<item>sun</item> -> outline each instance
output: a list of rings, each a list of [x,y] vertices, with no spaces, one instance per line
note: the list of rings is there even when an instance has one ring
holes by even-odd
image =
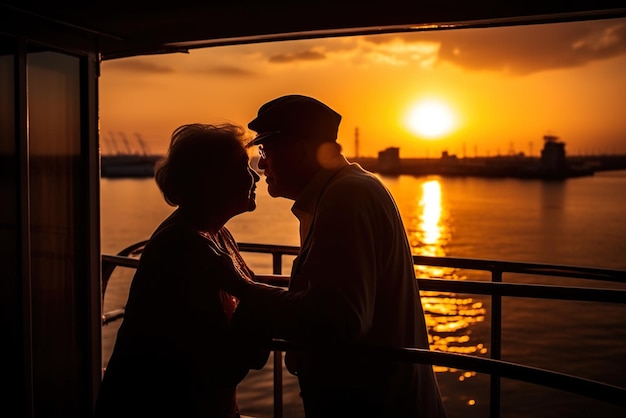
[[[437,139],[451,132],[455,128],[457,123],[455,115],[452,109],[444,102],[434,99],[426,99],[421,101],[409,110],[406,118],[406,122],[411,131],[420,136],[429,139]]]

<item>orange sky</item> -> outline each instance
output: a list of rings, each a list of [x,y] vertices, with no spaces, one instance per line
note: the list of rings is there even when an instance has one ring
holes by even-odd
[[[469,29],[280,42],[199,49],[189,53],[129,58],[103,62],[100,83],[100,123],[103,153],[113,152],[110,137],[122,148],[122,135],[126,136],[133,149],[138,149],[137,134],[143,139],[153,153],[165,153],[171,132],[184,123],[232,121],[245,125],[254,117],[259,106],[277,96],[294,93],[311,95],[327,103],[343,116],[338,137],[347,156],[355,155],[355,127],[359,130],[359,155],[376,156],[379,150],[392,146],[399,147],[401,157],[440,157],[442,150],[461,156],[508,154],[512,152],[539,155],[545,133],[557,135],[565,142],[568,154],[626,153],[626,18],[586,22],[483,29]],[[438,99],[449,111],[455,128],[436,139],[429,139],[410,129],[406,115],[421,99]]]

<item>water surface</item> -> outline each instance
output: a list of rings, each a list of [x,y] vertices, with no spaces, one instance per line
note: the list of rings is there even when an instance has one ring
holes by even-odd
[[[381,178],[394,195],[403,218],[414,254],[494,259],[626,269],[626,222],[623,217],[626,206],[626,170],[557,182],[531,180],[397,176]],[[555,302],[517,298],[503,298],[502,359],[626,386],[626,370],[623,359],[626,355],[626,307],[562,301]],[[131,243],[148,238],[153,230],[173,209],[165,204],[152,179],[102,179],[102,252],[115,253]],[[421,292],[433,349],[475,355],[489,356],[490,299],[482,296]],[[595,401],[532,385],[503,380],[503,417],[555,417],[619,416],[620,411]],[[238,241],[274,244],[299,245],[298,224],[290,211],[291,200],[270,198],[262,179],[257,192],[258,210],[233,218],[228,225]],[[435,367],[450,417],[487,417],[489,402],[488,377],[473,372]],[[251,372],[241,386],[239,398],[243,413],[261,418],[272,416],[271,360],[264,370]],[[436,277],[454,280],[489,280],[484,273],[421,266],[416,270],[419,277]],[[123,305],[132,270],[114,276],[105,298],[105,310]],[[295,379],[285,372],[285,417],[303,417]],[[257,273],[271,273],[271,259],[266,255],[244,254],[247,261]],[[114,339],[116,324],[103,328],[104,363]],[[593,285],[580,280],[544,279],[545,284]],[[284,263],[285,274],[289,271],[291,260],[288,256]],[[528,281],[527,277],[513,277],[507,280]]]

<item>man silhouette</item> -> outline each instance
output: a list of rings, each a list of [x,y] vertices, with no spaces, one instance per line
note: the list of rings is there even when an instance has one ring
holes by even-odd
[[[257,166],[264,171],[270,196],[295,200],[291,211],[300,221],[301,248],[292,268],[290,284],[287,291],[269,286],[243,283],[234,293],[240,300],[237,322],[248,331],[305,343],[305,352],[287,352],[285,360],[288,370],[298,376],[306,417],[446,417],[432,366],[363,357],[341,349],[356,346],[430,348],[410,248],[404,226],[392,196],[379,179],[356,164],[346,160],[336,139],[341,116],[331,108],[314,98],[300,95],[289,95],[277,98],[263,105],[248,127],[258,133],[249,146],[258,145],[261,157]]]

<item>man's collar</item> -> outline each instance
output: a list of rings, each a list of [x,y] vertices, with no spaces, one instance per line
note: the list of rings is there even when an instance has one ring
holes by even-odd
[[[292,212],[296,217],[300,218],[299,213],[312,214],[315,210],[320,196],[325,186],[336,173],[343,168],[351,164],[341,154],[340,159],[337,159],[331,168],[325,169],[320,169],[318,172],[300,194],[292,206]]]

